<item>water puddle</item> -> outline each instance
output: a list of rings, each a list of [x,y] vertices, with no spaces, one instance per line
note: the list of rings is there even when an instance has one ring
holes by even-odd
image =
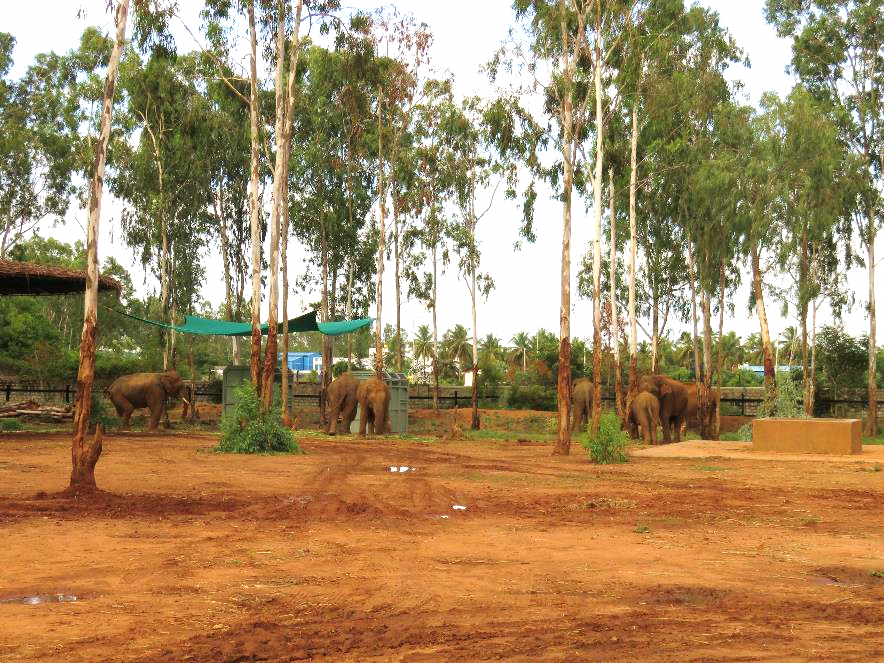
[[[389,468],[391,473],[405,473],[411,471],[416,471],[416,468],[407,466],[390,466]]]
[[[48,603],[56,603],[75,602],[83,598],[75,595],[61,594],[42,594],[29,596],[0,599],[0,604],[17,604],[36,605]]]

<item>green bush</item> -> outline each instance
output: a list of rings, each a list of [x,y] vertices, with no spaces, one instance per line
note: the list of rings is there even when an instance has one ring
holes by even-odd
[[[97,424],[101,424],[105,430],[115,427],[119,422],[118,418],[114,414],[115,410],[108,405],[107,401],[93,393],[91,397],[91,404],[89,420],[90,429],[94,428]]]
[[[613,411],[602,412],[600,422],[598,435],[594,437],[590,434],[586,439],[580,441],[590,454],[592,461],[601,464],[623,463],[628,461],[628,457],[624,451],[629,439],[628,433],[621,428],[621,420]]]
[[[0,422],[0,431],[5,432],[20,431],[24,429],[24,426],[18,420],[14,419],[6,419],[1,421]]]
[[[222,417],[221,425],[222,437],[216,450],[228,453],[297,453],[301,452],[292,432],[282,424],[278,399],[268,413],[262,410],[260,399],[252,383],[247,380],[235,390],[237,401],[233,413]]]
[[[803,396],[800,385],[789,375],[779,374],[777,378],[777,388],[776,399],[772,402],[764,402],[759,408],[757,416],[762,417],[793,418],[806,418],[802,403]]]
[[[544,410],[551,411],[556,409],[556,394],[555,389],[537,384],[521,384],[517,382],[512,387],[509,393],[507,405],[510,409],[523,409]]]

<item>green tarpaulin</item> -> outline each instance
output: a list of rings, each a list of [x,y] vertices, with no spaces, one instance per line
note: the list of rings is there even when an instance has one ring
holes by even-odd
[[[119,314],[148,324],[173,330],[177,332],[200,335],[247,336],[251,336],[251,324],[203,318],[198,316],[186,315],[184,325],[172,325],[161,322],[137,317],[115,309],[107,309]],[[288,331],[293,332],[303,332],[318,331],[323,334],[333,336],[354,332],[371,324],[375,319],[371,318],[323,323],[316,322],[316,310],[288,321]],[[269,327],[265,324],[261,324],[261,334],[266,334]],[[285,327],[281,322],[278,326],[278,333],[282,333]]]

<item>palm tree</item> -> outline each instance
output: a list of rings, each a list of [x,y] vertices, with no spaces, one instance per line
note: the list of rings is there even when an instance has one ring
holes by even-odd
[[[527,352],[532,348],[532,341],[530,335],[526,332],[519,332],[512,337],[510,342],[513,344],[513,356],[516,357],[521,353],[522,363],[522,371],[526,371],[527,359]]]
[[[732,369],[743,363],[745,355],[745,350],[741,343],[741,338],[732,331],[724,335],[721,340],[721,347],[723,358],[723,368],[728,368]],[[716,333],[715,344],[713,350],[713,354],[717,356],[719,345],[719,340]]]
[[[675,364],[682,367],[693,368],[693,346],[691,333],[685,330],[679,337],[672,349],[673,353],[673,360]]]
[[[453,330],[447,330],[443,336],[443,351],[448,361],[456,362],[463,373],[463,368],[472,365],[472,346],[469,341],[470,331],[460,324],[456,324]]]
[[[415,362],[421,361],[424,373],[426,373],[426,362],[433,359],[434,353],[432,333],[427,325],[425,324],[418,327],[416,335],[412,344],[412,355]]]
[[[503,347],[501,346],[500,339],[495,336],[490,332],[479,342],[479,358],[480,362],[487,363],[499,360],[503,353]]]
[[[745,354],[744,358],[747,363],[754,365],[763,365],[763,350],[761,340],[760,332],[750,333],[744,345],[744,350]]]
[[[800,342],[798,331],[795,326],[787,326],[780,335],[780,343],[779,345],[781,354],[785,354],[788,353],[788,363],[790,367],[793,362],[795,351]]]

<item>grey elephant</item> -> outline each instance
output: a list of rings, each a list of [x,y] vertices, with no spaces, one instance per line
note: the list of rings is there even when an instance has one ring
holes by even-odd
[[[674,426],[674,437],[676,442],[681,442],[681,428],[687,413],[689,396],[688,389],[683,383],[663,375],[653,375],[642,378],[639,387],[639,392],[647,392],[653,394],[660,403],[660,421],[663,432],[663,438],[666,443],[671,442],[673,437],[672,430]]]
[[[631,404],[628,420],[628,426],[630,437],[638,438],[638,428],[640,427],[644,444],[657,445],[657,428],[660,422],[660,404],[656,396],[649,392],[639,392],[634,398]]]
[[[391,397],[391,389],[382,379],[373,376],[359,383],[357,390],[357,398],[360,409],[360,416],[359,437],[365,437],[367,428],[371,429],[369,434],[383,434],[389,430],[388,414]]]
[[[584,432],[591,415],[593,388],[593,382],[588,378],[582,378],[575,381],[572,387],[572,434]]]
[[[349,373],[344,373],[333,380],[327,390],[327,415],[329,420],[328,435],[336,435],[337,421],[340,414],[343,426],[345,431],[349,432],[351,423],[356,418],[357,404],[357,392],[359,381]]]
[[[169,397],[176,397],[182,394],[184,384],[176,371],[170,370],[159,373],[137,373],[119,377],[107,388],[110,398],[115,407],[118,416],[122,419],[121,430],[128,429],[133,410],[141,408],[149,408],[151,413],[149,431],[156,430],[166,411],[166,402]]]

